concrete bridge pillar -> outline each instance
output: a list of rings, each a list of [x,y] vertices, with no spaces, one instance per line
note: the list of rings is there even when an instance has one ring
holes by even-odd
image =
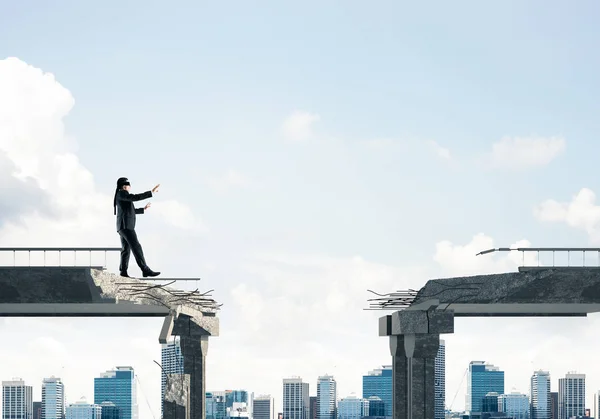
[[[411,310],[407,309],[380,318],[380,336],[388,336],[390,340],[390,349],[392,357],[393,375],[393,419],[435,419],[435,360],[439,347],[440,334],[453,333],[454,321],[454,313],[450,310]]]
[[[205,392],[206,394],[206,357],[208,349],[208,336],[181,336],[180,339],[182,353],[184,360],[184,374],[190,376],[189,419],[206,419]]]

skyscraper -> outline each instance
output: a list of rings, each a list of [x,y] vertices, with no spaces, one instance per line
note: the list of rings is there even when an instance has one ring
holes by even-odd
[[[121,416],[119,407],[114,404],[114,403],[107,401],[100,403],[101,409],[101,419],[121,419]]]
[[[360,419],[365,416],[369,416],[369,404],[368,400],[361,399],[353,395],[348,397],[341,399],[338,404],[338,419]]]
[[[384,366],[380,369],[377,369],[369,372],[368,375],[363,376],[363,398],[368,399],[373,396],[379,397],[384,402],[385,416],[392,416],[392,365],[388,366]]]
[[[13,378],[13,381],[2,381],[2,419],[33,419],[33,409],[32,386],[27,386],[23,380],[19,378]]]
[[[585,416],[585,374],[567,373],[565,378],[559,378],[559,391],[558,397],[559,401],[558,412],[559,419],[568,419],[574,416]]]
[[[81,398],[79,401],[74,404],[71,404],[66,407],[66,419],[101,419],[101,406],[97,404],[88,404],[85,398]]]
[[[283,419],[308,419],[310,405],[309,398],[309,384],[303,382],[301,378],[297,377],[292,378],[283,379]]]
[[[99,405],[103,402],[108,401],[113,403],[120,408],[121,415],[121,419],[138,419],[137,392],[134,371],[132,367],[123,366],[101,374],[100,377],[94,379],[94,404]]]
[[[274,399],[269,395],[262,395],[255,398],[253,404],[253,408],[252,415],[253,419],[275,419],[274,414]]]
[[[40,402],[35,402],[34,400],[33,405],[33,419],[40,419],[42,418],[41,414],[42,408],[42,403]]]
[[[161,365],[162,369],[161,374],[161,411],[164,415],[163,408],[164,394],[165,394],[167,374],[183,374],[183,356],[181,350],[180,341],[177,336],[174,341],[161,345]]]
[[[512,392],[509,394],[498,395],[498,411],[506,413],[508,417],[511,417],[515,419],[529,419],[529,412],[530,410],[529,399],[527,395],[516,392]]]
[[[226,417],[226,413],[225,392],[207,392],[206,395],[206,419],[223,419]]]
[[[42,388],[42,419],[64,419],[65,411],[65,402],[64,385],[60,378],[53,377],[43,379]]]
[[[558,419],[558,392],[551,392],[550,395],[550,401],[551,399],[550,408],[550,418],[553,419]]]
[[[435,419],[445,419],[445,341],[441,338],[437,356],[435,360],[435,414]]]
[[[469,366],[469,375],[467,384],[466,405],[466,411],[471,412],[482,412],[483,399],[487,393],[494,392],[500,394],[504,394],[504,372],[499,370],[499,368],[481,361],[472,361]]]
[[[249,401],[248,392],[245,390],[225,390],[225,398],[226,408],[232,408],[234,403],[246,403],[248,407],[250,405]]]
[[[315,396],[310,396],[309,401],[309,418],[312,419],[317,419],[318,415],[317,414],[317,397]]]
[[[318,419],[336,419],[337,415],[336,409],[337,395],[337,389],[336,382],[333,376],[326,375],[318,377],[317,388],[317,415]]]
[[[375,417],[380,417],[385,416],[385,403],[377,396],[372,396],[367,399],[368,403],[368,416]]]
[[[531,419],[551,419],[551,377],[548,371],[535,371],[531,378],[531,385],[530,389],[531,393]]]

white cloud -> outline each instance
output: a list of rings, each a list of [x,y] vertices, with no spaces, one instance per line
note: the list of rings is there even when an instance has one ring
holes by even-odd
[[[451,154],[449,149],[443,147],[436,142],[432,140],[431,139],[428,143],[429,146],[438,157],[443,160],[450,161],[452,158]]]
[[[295,111],[285,119],[282,125],[282,132],[286,140],[295,142],[309,140],[313,135],[313,125],[320,120],[320,116],[317,114],[304,111]]]
[[[93,237],[97,244],[102,239],[118,243],[112,212],[113,191],[106,193],[96,190],[92,173],[82,165],[74,151],[76,144],[65,136],[63,119],[70,111],[74,104],[73,96],[52,75],[14,58],[0,60],[0,158],[4,152],[10,161],[14,175],[23,182],[27,182],[30,192],[25,191],[24,197],[31,196],[35,198],[40,211],[21,214],[20,223],[11,223],[1,231],[0,242],[11,245],[18,243],[25,245],[79,245]],[[169,201],[156,205],[165,222],[180,228],[204,229],[201,222],[194,216],[190,208],[180,202]],[[2,168],[0,183],[15,182]],[[49,204],[45,203],[44,194],[48,196]],[[34,192],[37,184],[41,192]],[[51,207],[44,212],[44,205]]]
[[[519,170],[543,166],[548,164],[564,152],[566,145],[565,139],[560,137],[506,137],[492,145],[492,151],[485,159],[492,167],[499,168]]]
[[[227,173],[222,176],[212,176],[208,177],[207,182],[208,186],[219,193],[223,193],[230,189],[237,188],[246,188],[252,185],[253,183],[249,178],[234,170],[230,169]]]
[[[570,202],[560,202],[550,199],[543,202],[534,208],[534,214],[537,219],[543,222],[562,222],[574,228],[585,231],[593,242],[600,242],[600,206],[596,205],[596,196],[594,192],[587,188],[582,188],[572,199]]]

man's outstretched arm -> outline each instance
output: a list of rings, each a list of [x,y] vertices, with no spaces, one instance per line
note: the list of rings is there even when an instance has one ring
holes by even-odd
[[[148,191],[138,194],[132,194],[125,190],[120,190],[117,195],[117,200],[132,202],[138,201],[150,198],[153,196],[152,191]]]
[[[144,214],[145,208],[141,207],[143,208],[135,208],[135,214]]]

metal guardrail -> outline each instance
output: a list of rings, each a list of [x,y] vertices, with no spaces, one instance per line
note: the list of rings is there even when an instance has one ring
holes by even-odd
[[[482,251],[475,255],[478,256],[495,252],[506,251],[504,252],[513,251],[521,252],[522,256],[522,263],[521,267],[534,267],[534,265],[525,265],[525,256],[527,252],[537,252],[537,267],[541,267],[544,265],[540,265],[540,252],[552,253],[552,265],[547,265],[550,267],[559,267],[563,268],[576,267],[595,267],[600,268],[600,248],[579,248],[557,247],[549,247],[545,248],[495,248]],[[597,266],[586,265],[586,253],[595,253],[598,257]],[[582,266],[571,265],[571,256],[572,252],[578,253],[582,253]],[[567,265],[556,265],[556,253],[562,254],[566,253],[567,259]]]
[[[90,267],[92,264],[92,252],[104,252],[104,268],[107,264],[107,252],[120,252],[122,248],[116,247],[0,247],[0,252],[13,252],[13,266],[16,266],[16,252],[28,252],[28,260],[29,264],[26,266],[31,266],[31,252],[43,252],[44,256],[44,266],[46,266],[46,252],[58,252],[59,260],[59,266],[63,266],[61,258],[62,252],[74,252],[75,262],[76,263],[77,252],[89,252],[89,259]]]

